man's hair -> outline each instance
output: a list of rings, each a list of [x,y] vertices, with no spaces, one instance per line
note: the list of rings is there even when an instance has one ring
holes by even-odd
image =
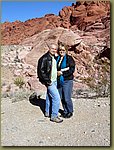
[[[51,47],[52,49],[52,45],[56,46],[57,50],[58,49],[58,45],[55,43],[49,43],[47,44],[50,50]]]

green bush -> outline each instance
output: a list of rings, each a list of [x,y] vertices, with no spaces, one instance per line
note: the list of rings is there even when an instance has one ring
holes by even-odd
[[[25,83],[23,78],[22,77],[18,77],[14,80],[14,84],[18,86],[20,88],[22,88]]]

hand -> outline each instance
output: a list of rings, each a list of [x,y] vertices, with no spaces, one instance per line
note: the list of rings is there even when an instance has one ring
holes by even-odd
[[[47,85],[49,86],[53,85],[52,84],[52,82]]]
[[[48,82],[45,84],[46,86],[47,87],[52,85],[52,82]]]
[[[63,74],[62,71],[57,71],[57,76],[59,76]]]

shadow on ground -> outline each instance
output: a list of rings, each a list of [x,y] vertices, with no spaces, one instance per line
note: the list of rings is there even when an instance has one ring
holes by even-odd
[[[39,106],[43,114],[45,113],[45,99],[40,98],[40,96],[37,97],[36,93],[34,93],[30,95],[29,100],[29,101],[32,105]]]
[[[39,106],[43,114],[45,115],[45,104],[46,100],[41,98],[40,97],[39,95],[38,97],[36,93],[32,93],[29,98],[29,101],[32,105]],[[50,103],[50,112],[49,113],[51,117],[52,106],[52,103]],[[59,109],[59,113],[62,115],[63,114],[63,110],[61,109]]]

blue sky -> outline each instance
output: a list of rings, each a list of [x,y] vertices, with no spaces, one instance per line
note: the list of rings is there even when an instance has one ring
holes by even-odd
[[[1,14],[1,21],[2,23],[6,21],[13,22],[17,20],[19,20],[23,22],[29,19],[35,18],[39,18],[42,17],[46,14],[52,13],[56,15],[58,15],[60,10],[65,6],[71,6],[74,1],[75,4],[75,0],[57,1],[58,0],[54,1],[50,1],[46,0],[48,1],[41,1],[43,2],[39,1],[2,1],[1,6],[2,9]]]

